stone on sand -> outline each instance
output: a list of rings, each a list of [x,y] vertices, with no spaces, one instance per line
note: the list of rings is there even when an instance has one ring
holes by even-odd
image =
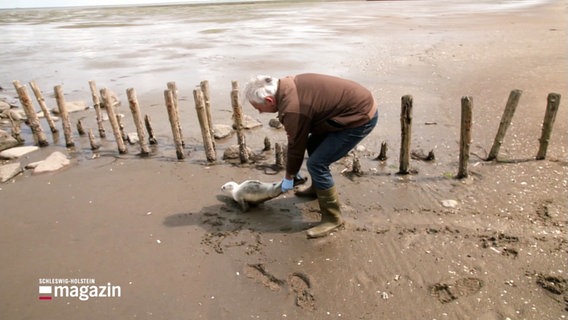
[[[261,125],[263,124],[259,121],[250,116],[246,115],[244,115],[243,118],[243,125],[245,129],[251,129],[259,127],[263,126]]]
[[[458,202],[455,200],[442,200],[441,203],[443,207],[448,208],[456,208],[458,206]]]
[[[19,144],[17,140],[14,138],[8,133],[6,131],[0,130],[0,151],[15,147]]]
[[[70,164],[70,160],[62,153],[58,151],[54,152],[44,160],[38,162],[32,163],[25,167],[34,168],[34,173],[38,173],[55,171],[60,169]]]
[[[133,132],[127,134],[127,141],[132,145],[138,143],[140,140],[138,134],[139,133]]]
[[[16,159],[22,156],[37,150],[40,148],[36,146],[22,146],[20,147],[15,147],[1,151],[0,154],[0,159]]]
[[[0,113],[6,111],[4,110],[8,110],[11,109],[11,105],[8,103],[4,101],[0,100]]]
[[[24,121],[27,119],[27,115],[26,115],[24,110],[23,109],[19,109],[11,108],[12,109],[7,109],[1,112],[0,115],[1,118],[12,118],[12,120],[17,121]]]
[[[279,129],[283,127],[282,123],[276,118],[274,118],[269,120],[269,126],[273,128]]]
[[[23,171],[20,163],[10,163],[12,164],[8,164],[0,166],[0,183],[3,183],[11,179]]]
[[[242,120],[243,128],[246,129],[251,129],[259,127],[263,126],[261,125],[263,124],[259,121],[250,116],[245,114],[245,115],[242,116]],[[233,128],[236,129],[236,128],[233,124]]]
[[[65,103],[66,108],[68,113],[82,111],[88,108],[88,107],[85,101],[70,101]],[[53,109],[52,107],[52,112],[55,114],[59,114],[59,109],[58,107],[54,107]]]
[[[215,139],[221,139],[225,138],[229,136],[234,132],[232,127],[230,125],[216,124],[217,125],[213,125],[213,134]]]

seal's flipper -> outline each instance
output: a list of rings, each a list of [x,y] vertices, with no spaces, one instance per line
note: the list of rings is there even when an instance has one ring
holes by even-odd
[[[243,212],[247,212],[248,211],[250,207],[248,203],[246,201],[242,200],[238,202],[241,208],[242,213]]]

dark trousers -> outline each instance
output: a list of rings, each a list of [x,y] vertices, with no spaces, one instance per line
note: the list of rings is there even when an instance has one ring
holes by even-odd
[[[320,190],[326,190],[334,186],[334,181],[330,171],[329,166],[343,157],[351,150],[372,131],[376,125],[378,120],[378,111],[373,118],[368,123],[355,128],[351,128],[340,131],[316,135],[312,134],[308,137],[307,148],[308,155],[307,166],[308,172],[310,173],[313,187]]]

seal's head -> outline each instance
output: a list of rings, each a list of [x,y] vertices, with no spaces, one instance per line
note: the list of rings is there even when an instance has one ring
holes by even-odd
[[[231,181],[226,183],[221,187],[221,191],[226,192],[224,193],[229,193],[229,194],[233,192],[233,190],[237,189],[238,185],[236,182]]]

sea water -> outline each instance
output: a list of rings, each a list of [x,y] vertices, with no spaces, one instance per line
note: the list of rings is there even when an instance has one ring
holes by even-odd
[[[199,136],[194,112],[187,107],[193,104],[192,89],[203,80],[209,80],[212,93],[214,118],[221,123],[230,123],[230,92],[232,79],[242,83],[255,74],[269,74],[278,77],[305,72],[327,73],[353,79],[374,90],[382,89],[381,104],[389,103],[386,99],[398,99],[387,88],[404,86],[408,90],[420,86],[421,78],[405,73],[400,80],[390,68],[397,65],[408,65],[412,56],[395,36],[379,30],[393,30],[389,24],[401,24],[402,29],[419,28],[420,24],[435,24],[438,17],[446,16],[470,19],[476,15],[524,9],[549,1],[543,0],[511,1],[476,1],[443,0],[439,1],[358,1],[336,2],[302,1],[288,2],[276,1],[148,6],[84,7],[0,10],[0,85],[4,94],[14,95],[12,80],[18,80],[25,84],[33,80],[42,88],[50,107],[54,107],[53,86],[62,85],[67,100],[82,100],[90,103],[89,80],[95,80],[99,89],[104,87],[116,92],[125,106],[127,88],[135,88],[139,95],[153,90],[161,94],[169,81],[175,81],[180,91],[185,132]],[[428,39],[410,38],[412,52],[423,52],[434,42],[443,40],[444,33],[428,34]],[[156,106],[155,124],[161,134],[169,135],[163,105]],[[259,139],[274,132],[258,133]],[[144,112],[148,111],[147,101],[142,101]],[[369,52],[376,52],[370,59]]]
[[[401,15],[410,17],[431,18],[442,15],[473,14],[477,12],[512,10],[547,2],[543,0],[475,1],[444,0],[440,1],[418,1],[280,2],[214,3],[220,1],[208,1],[207,5],[140,6],[22,9],[0,9],[0,87],[11,87],[11,81],[17,79],[23,82],[35,80],[47,86],[62,84],[73,90],[84,90],[89,79],[105,82],[120,88],[134,86],[140,90],[146,90],[171,80],[198,82],[203,79],[226,81],[244,79],[265,69],[274,69],[289,74],[308,70],[324,72],[331,69],[338,75],[345,71],[344,63],[337,57],[359,43],[367,41],[361,34],[366,29],[380,27],[380,18]],[[304,52],[308,47],[310,54]]]

